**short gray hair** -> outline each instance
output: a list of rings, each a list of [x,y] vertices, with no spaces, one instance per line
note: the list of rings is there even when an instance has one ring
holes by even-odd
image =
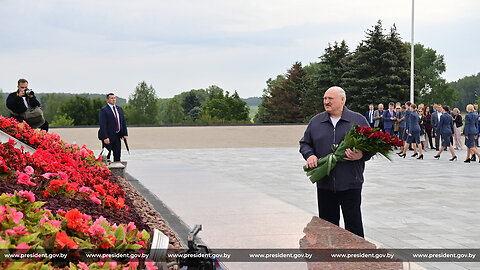
[[[346,94],[345,92],[341,87],[337,86],[334,86],[330,87],[330,88],[326,90],[335,89],[337,91],[338,95],[340,98],[344,98],[345,104],[346,102]]]

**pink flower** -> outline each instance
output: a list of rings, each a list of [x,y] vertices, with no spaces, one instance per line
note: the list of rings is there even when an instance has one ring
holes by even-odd
[[[53,225],[53,226],[57,228],[61,228],[61,221],[55,220],[49,220],[48,222]]]
[[[99,204],[100,206],[101,202],[96,196],[92,194],[91,196],[90,194],[90,199],[95,203]]]
[[[117,262],[115,261],[111,261],[109,264],[109,268],[112,269],[117,269]]]
[[[28,232],[24,226],[20,224],[20,225],[17,226],[12,229],[5,230],[6,233],[10,235],[18,234],[19,235],[24,235]]]
[[[137,260],[136,258],[131,260],[130,260],[128,264],[130,265],[131,269],[137,269],[137,268],[139,264],[138,258]]]
[[[94,191],[88,187],[84,186],[83,186],[79,189],[80,192],[89,193]]]
[[[35,196],[33,192],[29,191],[19,191],[18,194],[20,196],[25,197],[31,202],[35,202]]]
[[[24,170],[27,174],[31,176],[32,174],[33,176],[34,170],[31,166],[27,166]]]
[[[40,219],[40,223],[42,227],[47,220],[48,222],[48,219],[45,215]]]
[[[46,173],[42,175],[41,176],[48,180],[50,180],[50,178],[53,174],[53,176],[56,174],[50,173]]]
[[[82,262],[80,262],[76,265],[82,270],[89,270],[89,269],[86,263]]]
[[[36,184],[30,181],[30,176],[28,174],[21,172],[17,171],[18,175],[18,179],[17,183],[19,184],[23,184],[32,186],[36,186]]]
[[[106,233],[105,229],[101,226],[98,224],[94,224],[88,229],[88,233],[93,236],[93,235],[102,236]]]
[[[145,263],[146,267],[147,270],[156,270],[159,268],[155,266],[155,262],[152,261],[148,259],[147,260]]]
[[[107,225],[109,225],[108,221],[102,216],[100,216],[94,223],[94,225],[102,225],[100,224],[104,221]]]
[[[16,223],[14,224],[19,224],[20,221],[23,217],[23,213],[16,210],[16,208],[11,208],[11,210],[9,218],[10,218]]]
[[[135,224],[133,222],[129,222],[127,226],[128,230],[135,230],[136,228]]]
[[[89,155],[88,151],[84,148],[83,147],[80,151],[80,155],[83,157],[87,157]]]
[[[31,247],[24,242],[23,242],[18,245],[17,246],[17,250],[21,252],[19,253],[27,253],[30,248]]]
[[[63,181],[67,181],[68,179],[68,177],[66,173],[62,172],[59,173],[60,177],[60,180]]]

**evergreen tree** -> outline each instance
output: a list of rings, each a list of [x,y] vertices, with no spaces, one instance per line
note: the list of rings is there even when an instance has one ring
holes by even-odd
[[[265,104],[268,102],[268,98],[270,97],[270,93],[273,87],[276,87],[280,85],[280,83],[287,79],[282,75],[278,75],[275,79],[269,78],[266,82],[267,86],[268,87],[263,90],[262,101],[258,106],[258,110],[257,113],[254,118],[254,123],[267,123],[266,112]]]
[[[286,79],[277,85],[273,86],[266,97],[266,101],[263,105],[265,108],[265,121],[273,123],[299,123],[303,121],[306,115],[302,110],[301,105],[301,97],[305,94],[306,84],[306,74],[300,62],[296,62],[287,72]]]
[[[332,47],[331,43],[320,58],[320,63],[313,63],[304,67],[304,69],[307,75],[307,83],[306,92],[302,97],[301,101],[304,112],[307,116],[307,120],[321,111],[323,111],[323,94],[331,86],[342,86],[342,78],[347,69],[347,58],[349,54],[349,49],[344,40],[339,45],[336,41]]]
[[[384,35],[381,22],[380,20],[374,27],[366,32],[366,39],[360,42],[355,51],[348,61],[348,71],[343,75],[344,86],[347,96],[347,104],[350,109],[361,112],[365,111],[370,103],[381,103],[388,104],[389,102],[404,101],[408,99],[408,92],[402,89],[408,89],[409,73],[409,63],[404,59],[406,52],[406,48],[399,45],[401,41],[395,28],[393,26],[389,35]]]
[[[197,96],[194,92],[190,91],[184,96],[184,98],[181,103],[181,105],[186,116],[188,117],[192,109],[196,107],[200,107],[202,105],[201,104]]]

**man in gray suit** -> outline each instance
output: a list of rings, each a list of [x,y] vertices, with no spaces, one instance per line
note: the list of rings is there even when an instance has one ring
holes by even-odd
[[[383,131],[384,128],[383,123],[383,113],[384,105],[382,104],[378,104],[378,109],[374,111],[374,113],[373,120],[375,121],[374,126],[375,128],[379,127],[378,128]]]
[[[432,113],[431,120],[431,125],[433,130],[433,134],[435,138],[435,146],[437,151],[439,151],[440,139],[441,134],[437,132],[437,130],[441,115],[442,115],[442,108],[441,104],[436,104],[436,111]]]

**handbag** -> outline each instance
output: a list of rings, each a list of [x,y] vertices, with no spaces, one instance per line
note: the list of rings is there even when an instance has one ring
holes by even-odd
[[[43,113],[43,112],[40,107],[35,107],[24,112],[24,118],[27,123],[33,128],[35,129],[40,127],[41,126],[45,123],[45,119]]]

